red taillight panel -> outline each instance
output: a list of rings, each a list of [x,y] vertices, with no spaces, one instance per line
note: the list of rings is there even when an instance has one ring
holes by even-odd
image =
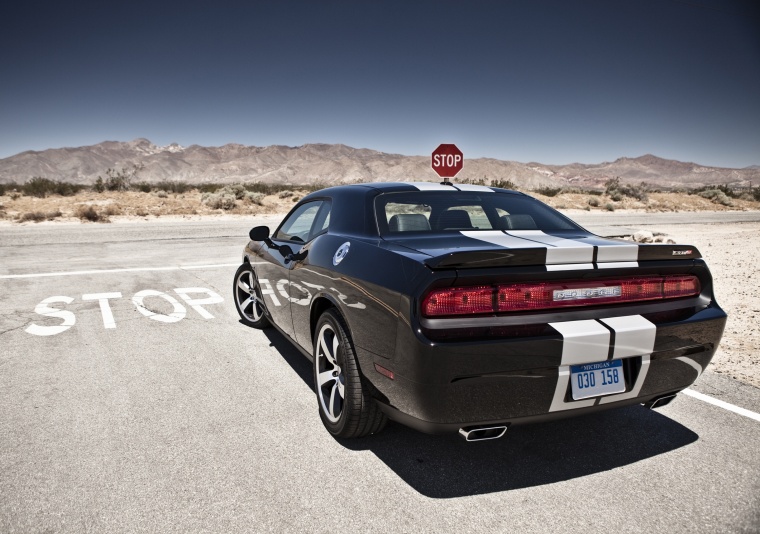
[[[424,297],[422,304],[422,315],[428,317],[487,314],[624,303],[685,297],[699,295],[701,288],[696,276],[667,276],[618,279],[510,284],[506,285],[450,288],[433,290]]]
[[[489,286],[479,286],[481,287],[451,288],[431,291],[423,300],[422,307],[424,316],[460,315],[465,315],[488,313],[493,312],[493,287]]]

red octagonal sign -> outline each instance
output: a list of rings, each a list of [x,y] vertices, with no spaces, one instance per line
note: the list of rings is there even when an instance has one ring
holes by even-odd
[[[432,153],[431,167],[441,178],[449,178],[453,177],[463,169],[463,154],[457,146],[453,144],[440,144]]]

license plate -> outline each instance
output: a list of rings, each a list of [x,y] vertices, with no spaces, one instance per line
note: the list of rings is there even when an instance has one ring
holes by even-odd
[[[572,398],[576,400],[605,395],[625,392],[625,384],[621,360],[610,360],[590,364],[570,366],[571,376]]]

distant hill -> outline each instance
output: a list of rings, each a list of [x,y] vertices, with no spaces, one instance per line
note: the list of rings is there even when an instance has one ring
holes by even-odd
[[[317,183],[331,184],[355,182],[436,180],[428,156],[406,156],[331,144],[310,144],[297,147],[279,146],[258,147],[233,144],[215,147],[167,145],[162,147],[142,138],[127,142],[108,141],[90,146],[25,152],[0,160],[0,183],[16,182],[22,183],[36,176],[68,182],[90,184],[100,176],[104,177],[107,169],[119,169],[143,165],[137,180],[151,182],[166,180],[184,181],[193,184],[256,181],[268,183],[308,184]],[[628,182],[645,182],[662,187],[726,184],[734,186],[760,185],[760,168],[731,169],[708,167],[645,155],[637,158],[620,158],[612,162],[593,164],[546,165],[538,163],[523,163],[486,158],[466,159],[464,169],[455,180],[508,180],[525,189],[574,185],[596,188],[614,176]]]

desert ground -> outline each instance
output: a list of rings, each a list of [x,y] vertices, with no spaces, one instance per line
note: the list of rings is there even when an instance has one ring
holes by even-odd
[[[760,388],[760,270],[760,223],[718,224],[698,224],[700,211],[759,210],[760,202],[732,198],[731,206],[721,205],[701,196],[682,193],[651,193],[646,203],[628,197],[616,203],[605,196],[565,193],[550,197],[534,194],[537,198],[569,214],[593,211],[618,211],[622,213],[642,213],[642,227],[676,241],[697,246],[713,272],[717,300],[730,316],[721,345],[711,365],[712,370]],[[142,221],[195,220],[208,217],[221,218],[285,214],[307,191],[298,190],[238,199],[226,209],[212,208],[199,191],[191,191],[180,194],[161,192],[142,193],[134,191],[95,193],[87,190],[70,197],[51,196],[40,198],[18,195],[0,196],[0,233],[3,226],[34,225],[125,223]],[[647,224],[647,213],[674,212],[694,212],[695,224],[677,224],[652,227]]]

